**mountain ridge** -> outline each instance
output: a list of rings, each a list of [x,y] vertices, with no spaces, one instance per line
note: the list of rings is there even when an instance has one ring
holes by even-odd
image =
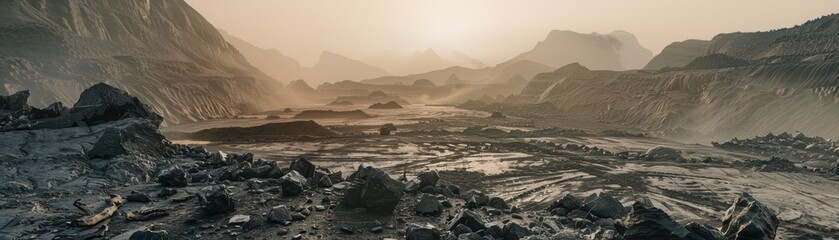
[[[53,102],[74,103],[77,96],[87,87],[103,82],[122,89],[150,104],[154,110],[164,116],[166,125],[240,114],[249,110],[270,107],[278,101],[271,90],[281,88],[281,84],[250,65],[234,47],[225,41],[215,27],[182,0],[160,2],[120,1],[95,2],[31,1],[14,0],[0,2],[0,92],[10,93],[29,88],[32,94],[30,100],[33,105],[45,106]]]

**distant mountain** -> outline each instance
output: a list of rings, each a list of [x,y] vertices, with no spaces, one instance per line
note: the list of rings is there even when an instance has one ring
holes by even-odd
[[[457,51],[449,51],[448,54],[443,54],[442,57],[454,63],[458,66],[462,66],[462,67],[478,69],[488,67],[484,63],[465,54],[461,52]]]
[[[253,45],[244,40],[231,35],[224,31],[219,30],[226,41],[233,45],[248,61],[252,65],[258,68],[273,78],[283,82],[287,82],[302,78],[301,67],[300,63],[295,59],[287,56],[275,49],[264,49]]]
[[[665,47],[660,54],[656,55],[643,69],[648,70],[658,70],[665,67],[683,67],[698,57],[704,56],[706,53],[710,44],[710,41],[692,39],[679,42],[674,42]]]
[[[541,41],[531,50],[515,57],[507,62],[515,62],[526,60],[544,64],[554,68],[577,62],[592,69],[615,70],[637,69],[643,67],[652,57],[652,52],[642,47],[631,33],[619,31],[604,35],[595,33],[589,34],[583,34],[570,31],[553,30],[549,33],[545,40]]]
[[[332,82],[344,80],[359,79],[365,79],[391,75],[390,73],[380,68],[369,65],[361,61],[353,59],[334,53],[325,51],[321,54],[318,62],[312,67],[308,69],[304,69],[304,78],[320,82]]]
[[[459,82],[486,83],[505,83],[511,78],[517,75],[529,79],[537,74],[554,70],[554,68],[535,62],[525,60],[523,61],[499,64],[498,66],[475,69],[463,67],[452,67],[419,74],[415,74],[404,76],[389,76],[371,79],[362,80],[361,82],[371,84],[408,84],[414,81],[422,79],[429,80],[436,84],[443,84]],[[458,81],[452,82],[449,81],[452,75],[458,76]]]
[[[491,77],[496,83],[504,83],[517,76],[528,80],[532,78],[536,75],[540,73],[549,72],[555,70],[555,68],[539,63],[527,60],[515,62],[500,64],[494,68],[492,72]]]
[[[552,72],[540,74],[533,78],[515,99],[535,103],[551,103],[565,114],[591,118],[594,120],[630,126],[653,131],[693,132],[715,139],[752,136],[772,132],[800,132],[834,138],[839,137],[839,129],[833,124],[839,116],[839,45],[836,38],[839,34],[839,14],[832,14],[794,27],[764,32],[719,34],[707,43],[708,48],[704,55],[694,58],[705,43],[694,41],[673,44],[659,56],[659,60],[669,57],[676,60],[662,61],[663,65],[678,63],[684,67],[674,66],[662,71],[623,71],[591,70],[580,64],[570,64]]]
[[[427,49],[423,51],[418,51],[411,54],[402,54],[392,51],[382,52],[365,60],[374,65],[379,66],[398,76],[422,73],[431,71],[444,69],[457,66],[469,68],[481,68],[485,67],[481,62],[456,51],[447,52],[445,57],[433,49]]]
[[[317,91],[309,85],[306,81],[302,79],[298,79],[298,80],[293,81],[286,86],[284,90],[286,90],[284,92],[288,93],[292,93],[301,96],[312,96],[317,95]]]
[[[0,1],[0,94],[8,94],[28,88],[31,93],[30,104],[43,106],[58,101],[68,104],[74,102],[83,90],[99,82],[103,82],[126,91],[152,106],[156,112],[164,116],[167,125],[217,117],[235,115],[254,108],[271,107],[276,100],[274,94],[282,85],[254,67],[230,44],[226,41],[213,25],[182,0],[162,1],[21,1]]]

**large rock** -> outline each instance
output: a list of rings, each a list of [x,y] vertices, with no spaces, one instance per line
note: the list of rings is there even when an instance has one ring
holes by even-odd
[[[312,178],[314,175],[316,170],[316,166],[310,161],[307,158],[303,157],[299,157],[299,158],[292,161],[290,165],[290,169],[296,171],[300,174],[306,178]]]
[[[158,176],[158,182],[162,185],[168,187],[186,187],[191,180],[189,174],[182,169],[178,167],[173,167],[162,171]]]
[[[146,119],[156,127],[159,127],[163,120],[162,117],[152,111],[150,107],[144,104],[137,98],[121,90],[103,83],[99,83],[87,89],[81,93],[79,100],[67,113],[55,118],[50,118],[32,125],[32,129],[51,129],[72,127],[79,126],[90,126],[113,121],[129,118]]]
[[[481,216],[471,210],[464,209],[455,216],[449,224],[449,230],[454,230],[460,223],[468,227],[474,232],[481,230],[486,229],[486,224]]]
[[[292,215],[288,208],[284,205],[279,205],[281,206],[276,206],[272,208],[269,212],[267,216],[268,220],[274,222],[281,222],[279,223],[291,221],[293,220]]]
[[[640,240],[649,239],[685,239],[690,233],[688,230],[670,218],[668,214],[657,208],[645,204],[641,202],[634,202],[628,215],[622,220],[625,231],[623,237],[627,240],[631,240],[636,239]]]
[[[424,194],[420,199],[420,200],[415,207],[415,211],[419,214],[424,215],[438,215],[442,212],[442,207],[440,203],[436,199],[436,198],[430,195]]]
[[[563,208],[569,211],[580,208],[580,201],[575,197],[569,193],[565,193],[562,195],[556,200],[552,203],[548,209],[549,211],[558,208]]]
[[[727,238],[718,231],[708,226],[701,224],[696,223],[692,222],[685,225],[685,229],[691,232],[690,236],[694,239],[709,240],[726,240]]]
[[[582,203],[581,209],[588,212],[593,215],[602,218],[608,218],[617,219],[621,218],[627,214],[627,210],[623,206],[618,200],[606,194],[592,194],[585,198]]]
[[[514,222],[511,222],[504,225],[503,230],[504,240],[517,240],[525,238],[527,236],[531,235],[531,231],[527,228],[520,225]]]
[[[60,116],[65,109],[61,102],[56,102],[43,109],[34,108],[34,107],[30,109],[28,116],[29,120],[35,120],[48,118],[52,118]]]
[[[144,230],[139,230],[133,233],[129,238],[129,240],[165,240],[169,239],[169,235],[166,231],[162,230],[158,231],[154,231],[149,229],[142,229]]]
[[[742,193],[725,213],[720,231],[729,239],[771,240],[775,238],[777,228],[779,224],[779,220],[776,215],[771,212],[771,210],[755,199],[749,193]]]
[[[24,90],[11,95],[6,96],[0,95],[0,110],[15,111],[24,111],[29,109],[28,100],[30,94],[28,90]]]
[[[351,175],[349,179],[353,182],[346,192],[345,197],[344,204],[349,207],[363,207],[375,212],[392,212],[395,207],[399,202],[403,194],[404,187],[403,183],[392,178],[388,174],[381,170],[368,165],[362,164],[356,172]]]
[[[434,226],[430,224],[421,225],[417,224],[411,224],[406,231],[406,240],[438,240],[442,239],[441,231]]]
[[[420,182],[420,187],[431,186],[436,186],[436,185],[440,178],[439,173],[436,171],[428,171],[418,174],[417,177]]]
[[[296,171],[293,170],[281,178],[282,196],[296,196],[301,194],[304,190],[307,183],[307,179]]]
[[[664,146],[656,146],[646,151],[645,156],[647,160],[675,160],[684,159],[682,156],[680,151],[676,149]]]
[[[225,185],[212,185],[201,188],[197,195],[198,199],[203,211],[210,214],[232,212],[235,210],[235,205],[234,201],[231,197]]]
[[[91,149],[87,154],[89,158],[96,158],[109,159],[121,155],[146,156],[153,158],[168,157],[166,150],[169,145],[166,139],[151,122],[141,121],[129,125],[123,128],[107,128]]]
[[[380,127],[379,132],[380,130],[380,135],[386,136],[391,134],[392,132],[397,130],[397,129],[394,124],[390,123],[388,123]]]

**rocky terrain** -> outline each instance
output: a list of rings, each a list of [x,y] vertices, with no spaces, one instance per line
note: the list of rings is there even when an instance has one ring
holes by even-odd
[[[661,53],[652,58],[652,60],[644,66],[643,70],[659,70],[666,67],[675,68],[683,67],[696,58],[706,55],[706,53],[710,44],[710,41],[692,39],[679,42],[675,42],[670,44],[663,49]]]
[[[553,72],[537,75],[517,97],[534,103],[551,102],[562,112],[595,120],[622,124],[657,131],[679,128],[710,138],[727,138],[758,135],[768,132],[798,131],[832,137],[839,136],[839,129],[827,124],[837,117],[836,96],[837,62],[835,44],[814,44],[832,42],[839,26],[839,15],[831,15],[791,28],[767,32],[726,34],[720,35],[711,40],[707,55],[693,60],[684,67],[655,72],[643,71],[629,71],[623,72],[591,70],[583,65],[575,64],[562,67]],[[736,46],[751,46],[745,49]],[[814,48],[807,47],[810,42]]]
[[[78,106],[46,119],[58,119],[80,109],[96,108],[108,116],[120,109],[118,116],[83,126],[74,125],[38,130],[16,129],[0,133],[0,140],[24,144],[4,150],[3,187],[0,214],[3,223],[0,233],[5,238],[95,239],[278,238],[301,238],[510,239],[774,239],[781,222],[774,211],[749,194],[742,193],[732,201],[717,228],[698,223],[680,224],[647,198],[627,205],[607,192],[562,194],[545,207],[517,206],[516,199],[488,194],[480,190],[452,184],[451,175],[433,170],[416,172],[415,177],[393,177],[386,171],[369,164],[362,164],[347,174],[317,164],[306,158],[294,158],[286,168],[277,162],[255,157],[253,153],[233,154],[171,143],[156,129],[161,120],[141,103],[124,100],[135,98],[122,91],[106,85],[99,85],[81,94]],[[3,96],[0,106],[18,116],[33,112],[25,97]],[[566,151],[579,151],[588,147],[568,147]]]
[[[130,92],[151,106],[156,112],[165,117],[165,124],[174,124],[232,115],[272,106],[278,99],[273,95],[282,85],[253,67],[234,47],[227,43],[218,31],[198,13],[183,1],[146,1],[70,2],[13,0],[0,3],[0,83],[0,94],[10,94],[24,90],[30,90],[30,104],[41,107],[57,102],[73,103],[82,91],[99,82],[105,82]]]

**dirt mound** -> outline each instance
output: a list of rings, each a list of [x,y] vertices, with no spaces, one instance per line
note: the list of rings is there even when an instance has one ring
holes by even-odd
[[[371,109],[402,109],[403,107],[399,104],[393,101],[389,101],[389,102],[383,104],[381,103],[376,103],[367,108]]]
[[[294,116],[293,118],[298,119],[327,119],[332,118],[355,119],[360,119],[371,118],[373,117],[360,110],[346,111],[322,110],[305,110]]]
[[[215,128],[202,130],[188,135],[188,138],[197,140],[214,141],[231,141],[254,140],[286,139],[292,137],[306,136],[315,137],[326,137],[338,135],[339,134],[313,121],[295,121],[293,122],[271,123],[253,127],[237,127]]]

